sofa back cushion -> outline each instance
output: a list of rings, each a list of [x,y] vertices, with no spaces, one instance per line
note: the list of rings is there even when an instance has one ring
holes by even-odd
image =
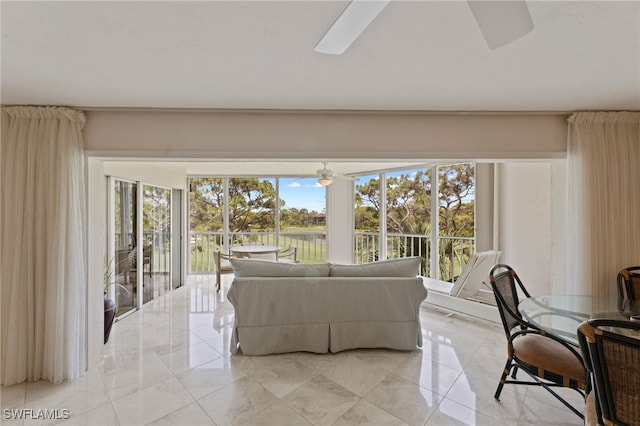
[[[363,264],[355,265],[330,264],[330,276],[343,277],[417,277],[420,273],[420,267],[421,257],[409,257],[407,258],[393,259]]]
[[[230,259],[235,277],[328,277],[330,268],[328,264],[299,264],[251,259]]]

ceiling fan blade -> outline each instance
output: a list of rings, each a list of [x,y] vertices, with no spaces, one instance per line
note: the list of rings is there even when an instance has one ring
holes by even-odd
[[[525,0],[496,1],[480,0],[467,0],[469,6],[490,49],[496,49],[516,40],[527,34],[533,30],[534,25]]]
[[[343,54],[346,50],[370,24],[385,7],[389,4],[390,0],[352,0],[347,7],[334,23],[313,50],[319,53],[338,55]]]

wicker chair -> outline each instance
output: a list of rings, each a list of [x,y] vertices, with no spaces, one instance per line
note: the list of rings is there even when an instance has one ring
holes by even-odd
[[[574,389],[584,397],[590,389],[590,382],[588,372],[584,365],[582,357],[578,351],[558,337],[546,333],[524,320],[517,308],[519,302],[518,289],[526,298],[531,297],[514,270],[508,265],[498,264],[491,269],[489,277],[508,342],[508,358],[494,396],[498,401],[504,384],[541,386],[581,418],[585,418],[583,414],[551,388],[564,387]],[[532,380],[525,381],[517,380],[516,376],[519,369],[525,371]]]
[[[592,388],[585,398],[585,416],[584,420],[585,426],[598,426],[602,425],[602,419],[599,405],[596,401],[592,362],[589,351],[587,347],[586,338],[584,332],[583,333],[584,328],[583,324],[587,324],[585,320],[584,322],[580,324],[577,330],[577,335],[585,366],[588,372],[592,384]]]
[[[581,323],[578,329],[579,342],[588,367],[592,374],[594,387],[595,398],[587,398],[587,412],[594,409],[588,405],[595,405],[595,410],[597,417],[597,424],[640,426],[640,322],[602,319],[593,319]],[[588,425],[595,424],[592,420]],[[635,337],[630,336],[635,333]]]
[[[214,253],[214,259],[216,274],[216,291],[219,292],[221,287],[221,275],[226,274],[233,273],[233,269],[230,262],[231,256],[220,252],[217,249]]]
[[[633,266],[631,267],[625,268],[620,271],[617,276],[618,296],[623,299],[640,300],[640,266]]]

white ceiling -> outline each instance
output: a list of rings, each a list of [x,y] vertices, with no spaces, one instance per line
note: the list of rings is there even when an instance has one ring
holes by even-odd
[[[554,111],[630,109],[640,110],[640,1],[527,1],[536,28],[530,34],[500,49],[489,50],[465,1],[392,1],[343,56],[315,54],[313,48],[349,2],[343,1],[94,2],[90,1],[55,2],[1,1],[2,44],[2,103],[96,107],[408,110],[447,111]]]

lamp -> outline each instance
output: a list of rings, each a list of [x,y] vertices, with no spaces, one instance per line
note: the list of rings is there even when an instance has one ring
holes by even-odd
[[[317,181],[320,185],[325,186],[327,186],[331,184],[332,182],[332,180],[330,176],[326,174],[322,174],[318,179]]]
[[[327,186],[331,184],[332,182],[332,178],[334,175],[333,171],[327,169],[327,163],[323,161],[323,168],[316,171],[318,178],[317,183],[323,186]]]

